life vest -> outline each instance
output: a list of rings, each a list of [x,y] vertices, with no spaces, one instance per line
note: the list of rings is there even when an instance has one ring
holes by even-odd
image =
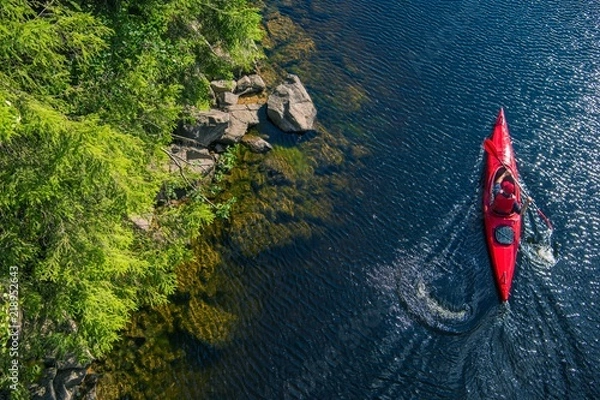
[[[495,197],[493,202],[492,207],[494,211],[500,214],[507,215],[513,213],[514,205],[516,201],[516,197],[513,195],[506,196],[503,192],[499,192]]]

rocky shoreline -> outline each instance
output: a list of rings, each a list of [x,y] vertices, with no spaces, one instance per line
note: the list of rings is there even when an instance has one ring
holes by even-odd
[[[266,86],[262,77],[256,74],[242,76],[238,81],[219,80],[211,82],[215,107],[203,112],[192,106],[185,108],[186,116],[182,119],[173,135],[173,143],[169,149],[171,161],[170,170],[175,171],[184,165],[191,171],[208,177],[214,173],[219,154],[223,153],[229,145],[241,143],[256,153],[264,153],[272,149],[272,145],[260,136],[248,134],[248,129],[259,124],[261,110],[265,108],[268,119],[283,132],[300,133],[313,130],[316,116],[315,106],[298,76],[291,74],[267,96],[265,96]]]
[[[237,81],[220,80],[211,82],[214,107],[206,111],[201,111],[194,107],[187,107],[184,115],[173,134],[173,140],[167,151],[169,158],[169,171],[173,173],[188,171],[206,178],[210,180],[214,174],[219,157],[229,146],[241,143],[255,153],[265,153],[272,149],[272,145],[260,136],[248,133],[249,129],[259,124],[261,115],[266,115],[269,120],[282,131],[290,133],[301,133],[312,130],[315,124],[316,112],[315,106],[298,76],[290,74],[269,95],[263,79],[257,74],[243,76]],[[40,380],[29,388],[33,400],[95,400],[98,375],[89,370],[91,363],[82,364],[73,358],[64,360],[48,359],[44,361],[44,367]],[[132,222],[140,229],[148,229],[151,217],[131,217]]]

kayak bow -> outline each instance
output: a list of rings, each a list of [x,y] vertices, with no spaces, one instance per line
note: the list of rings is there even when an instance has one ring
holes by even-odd
[[[514,179],[518,181],[518,176],[515,158],[511,139],[502,107],[499,112],[489,141],[496,150],[496,154],[492,154],[488,151],[486,163],[483,196],[483,210],[485,233],[492,268],[501,301],[505,302],[509,299],[514,273],[521,234],[522,218],[520,214],[516,212],[506,215],[501,215],[492,209],[492,192],[495,180],[508,168]],[[521,185],[515,184],[515,195],[521,205]]]

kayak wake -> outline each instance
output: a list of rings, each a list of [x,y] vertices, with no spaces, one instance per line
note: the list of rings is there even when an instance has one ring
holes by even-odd
[[[399,250],[394,266],[394,275],[398,299],[401,306],[410,317],[426,328],[445,334],[456,335],[468,332],[477,327],[482,316],[478,311],[481,298],[476,282],[486,279],[478,275],[488,272],[476,261],[486,256],[485,243],[473,239],[481,234],[478,225],[479,213],[474,197],[468,197],[464,202],[456,204],[437,228],[431,230],[414,250]],[[473,184],[478,184],[475,178]]]
[[[539,218],[530,211],[524,219],[524,237],[521,246],[521,250],[524,256],[535,265],[542,268],[551,268],[558,262],[556,249],[554,248],[552,240],[553,229],[549,229],[547,225],[542,223]]]

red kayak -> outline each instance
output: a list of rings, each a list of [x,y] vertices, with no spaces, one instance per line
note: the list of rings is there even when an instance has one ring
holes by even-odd
[[[518,183],[518,173],[511,140],[503,109],[500,109],[491,136],[484,143],[487,155],[483,196],[483,210],[486,240],[490,256],[491,263],[500,298],[504,303],[508,300],[513,279],[516,261],[521,235],[522,216],[516,211],[501,213],[497,210],[497,205],[492,206],[492,192],[494,184],[498,178],[508,169],[511,175],[508,179],[514,179],[514,194],[518,203],[521,204],[521,189]]]

